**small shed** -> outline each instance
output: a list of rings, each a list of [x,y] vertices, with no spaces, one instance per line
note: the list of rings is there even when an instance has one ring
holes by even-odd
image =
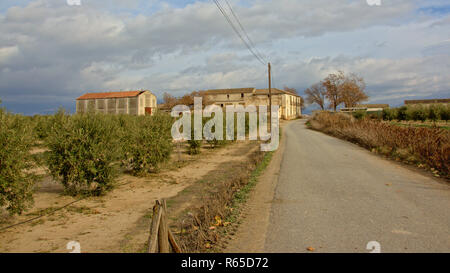
[[[157,109],[157,100],[155,95],[148,90],[142,90],[140,91],[125,91],[101,93],[87,93],[76,99],[76,113],[85,113],[90,112],[110,114],[119,114],[142,115],[153,115]]]

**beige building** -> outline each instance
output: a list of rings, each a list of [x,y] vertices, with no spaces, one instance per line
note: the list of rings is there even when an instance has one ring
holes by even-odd
[[[76,99],[76,113],[85,113],[90,112],[110,114],[150,115],[152,115],[157,109],[157,101],[156,96],[147,90],[140,91],[126,91],[102,93],[88,93]]]
[[[258,106],[263,105],[269,105],[269,93],[268,89],[242,88],[238,88],[234,89],[225,89],[209,90],[205,91],[206,97],[209,103],[218,105],[222,107],[229,105],[241,105],[245,106],[252,105]],[[301,116],[301,97],[297,95],[280,89],[272,88],[272,105],[276,105],[280,106],[279,113],[280,117],[284,119],[293,119]]]

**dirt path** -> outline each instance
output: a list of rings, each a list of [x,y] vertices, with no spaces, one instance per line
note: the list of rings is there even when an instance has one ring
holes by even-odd
[[[143,179],[125,175],[119,178],[118,184],[128,184],[118,187],[103,197],[87,199],[74,204],[50,216],[0,232],[0,252],[68,252],[66,246],[69,241],[76,241],[80,243],[82,252],[131,252],[142,251],[148,232],[134,232],[136,226],[146,224],[152,206],[157,198],[168,198],[176,195],[197,180],[217,169],[225,162],[240,160],[237,151],[244,150],[250,144],[240,142],[220,149],[205,151],[192,162],[185,166],[174,170],[167,170]],[[35,195],[35,207],[24,216],[16,217],[10,222],[16,223],[33,217],[44,211],[49,211],[75,200],[74,198],[62,195],[62,188],[48,177],[43,182],[39,191]]]

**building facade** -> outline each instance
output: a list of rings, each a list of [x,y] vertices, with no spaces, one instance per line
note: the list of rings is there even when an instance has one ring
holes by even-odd
[[[237,88],[235,89],[220,89],[204,91],[207,99],[209,103],[224,107],[228,105],[238,105],[247,106],[251,105],[258,106],[262,105],[269,106],[270,102],[269,89],[243,88]],[[279,105],[279,117],[287,120],[301,117],[301,97],[296,94],[285,91],[280,89],[272,88],[272,105]]]
[[[157,100],[154,94],[147,90],[140,91],[126,91],[102,93],[88,93],[76,99],[76,113],[86,113],[91,112],[109,114],[118,114],[141,115],[153,115],[157,109]]]

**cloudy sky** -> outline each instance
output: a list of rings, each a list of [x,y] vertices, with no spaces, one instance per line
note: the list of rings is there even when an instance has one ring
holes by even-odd
[[[144,89],[152,90],[160,99],[165,91],[177,96],[195,90],[216,88],[251,87],[266,88],[267,69],[252,56],[222,16],[213,1],[177,0],[160,1],[152,0],[81,0],[81,6],[68,5],[66,0],[1,0],[0,5],[0,98],[7,109],[24,114],[51,113],[61,105],[74,112],[76,97],[86,92],[114,91]],[[258,49],[273,66],[275,88],[286,86],[297,88],[302,93],[304,89],[335,71],[355,72],[365,78],[371,102],[398,105],[405,99],[440,98],[450,97],[450,5],[448,0],[381,0],[381,5],[369,5],[367,0],[229,0]]]

